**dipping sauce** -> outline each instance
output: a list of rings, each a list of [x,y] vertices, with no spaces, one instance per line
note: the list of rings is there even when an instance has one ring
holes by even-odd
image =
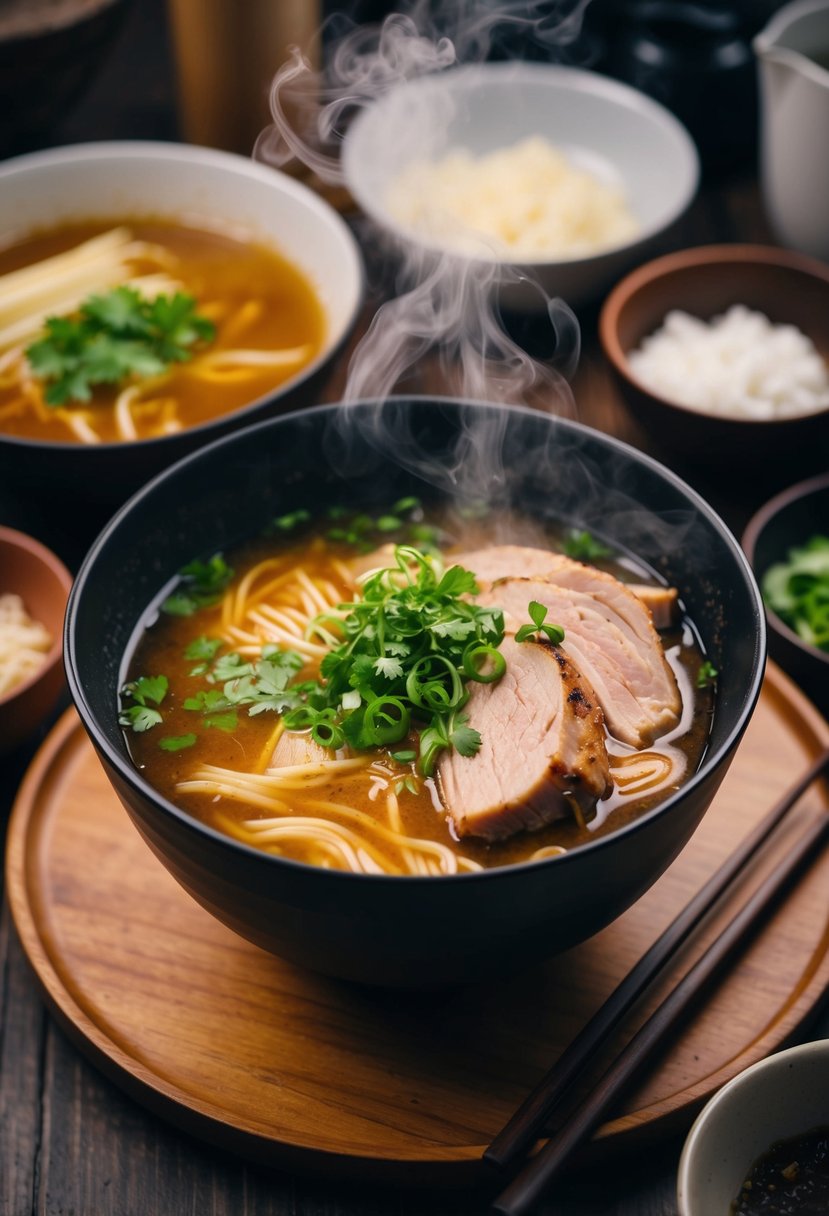
[[[796,1137],[777,1142],[755,1162],[730,1209],[730,1216],[825,1216],[829,1211],[829,1126],[822,1126]]]

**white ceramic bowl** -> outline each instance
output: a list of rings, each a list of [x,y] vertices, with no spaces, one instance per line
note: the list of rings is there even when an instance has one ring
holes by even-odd
[[[726,1216],[755,1160],[775,1143],[829,1123],[829,1039],[822,1039],[779,1052],[745,1070],[726,1085],[709,1101],[690,1130],[680,1161],[678,1181],[678,1216]]]
[[[337,212],[310,189],[284,174],[235,154],[183,144],[119,141],[65,147],[18,157],[0,166],[0,242],[4,245],[34,229],[54,226],[68,220],[146,216],[218,228],[232,236],[249,236],[281,253],[307,276],[318,294],[327,320],[324,346],[312,362],[272,392],[232,412],[172,435],[128,443],[85,445],[39,442],[0,434],[0,476],[40,479],[50,484],[85,483],[90,494],[121,501],[150,476],[195,447],[264,415],[315,402],[315,394],[356,320],[363,293],[363,267],[357,242]]]
[[[599,297],[626,269],[645,258],[658,238],[686,209],[696,193],[700,169],[696,149],[684,127],[661,105],[626,85],[589,71],[555,65],[514,62],[459,67],[397,86],[361,112],[350,126],[343,147],[343,169],[347,186],[365,213],[404,244],[446,257],[445,251],[408,231],[388,213],[385,201],[391,181],[414,160],[435,159],[458,146],[478,156],[535,134],[544,137],[574,164],[609,184],[621,187],[640,229],[635,239],[585,258],[535,260],[519,268],[539,280],[546,293],[576,305]],[[537,290],[511,283],[502,288],[502,298],[509,307],[532,311],[545,303]]]

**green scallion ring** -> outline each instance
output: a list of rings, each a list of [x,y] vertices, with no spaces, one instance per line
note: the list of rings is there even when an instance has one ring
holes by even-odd
[[[336,723],[326,720],[321,720],[316,723],[311,731],[311,737],[320,747],[337,750],[344,745],[345,739],[343,731]]]
[[[468,678],[481,683],[488,684],[498,681],[506,671],[506,661],[500,651],[495,647],[487,643],[471,643],[464,651],[462,661],[462,670]],[[486,663],[490,669],[484,673],[482,669]]]
[[[418,660],[411,669],[406,681],[407,695],[414,705],[420,708],[442,711],[458,707],[465,698],[465,692],[460,674],[454,664],[444,656],[437,654],[429,654]],[[443,665],[444,671],[438,676],[432,669],[434,664]],[[446,698],[435,691],[435,686],[441,687]],[[443,682],[449,680],[449,689]]]
[[[376,698],[365,707],[363,722],[363,731],[372,742],[378,745],[385,745],[399,741],[408,734],[410,723],[410,713],[403,701],[399,698],[390,696]]]

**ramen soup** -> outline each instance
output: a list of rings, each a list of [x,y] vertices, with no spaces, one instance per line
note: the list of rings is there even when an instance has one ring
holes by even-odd
[[[486,544],[491,525],[429,525],[412,499],[377,517],[333,515],[319,526],[302,510],[276,521],[271,531],[281,536],[191,564],[151,609],[125,671],[120,717],[135,764],[167,800],[240,841],[294,861],[372,874],[443,875],[555,856],[619,828],[671,795],[700,765],[712,721],[716,675],[674,590],[624,554],[614,554],[590,536],[554,529],[540,541]]]
[[[41,441],[95,443],[154,438],[202,423],[252,402],[297,374],[321,350],[326,321],[315,291],[300,271],[269,247],[214,231],[157,219],[121,219],[71,224],[33,234],[0,252],[0,432]]]

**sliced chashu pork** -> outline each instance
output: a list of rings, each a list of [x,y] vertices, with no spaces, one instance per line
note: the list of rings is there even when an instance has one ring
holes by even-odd
[[[506,544],[459,554],[450,559],[474,572],[482,589],[499,579],[515,576],[548,578],[556,582],[555,575],[575,568],[603,578],[613,577],[559,553],[528,546]],[[634,583],[622,584],[647,607],[657,630],[667,628],[675,621],[678,607],[678,594],[676,588]]]
[[[452,750],[445,752],[437,767],[441,799],[459,835],[501,840],[519,831],[539,829],[554,819],[571,815],[575,809],[589,810],[612,788],[602,714],[587,683],[581,678],[560,647],[541,642],[517,643],[507,636],[500,647],[508,666],[503,677],[495,684],[472,683],[465,710],[471,726],[480,732],[482,741],[478,754],[467,758]]]
[[[548,608],[548,622],[561,625],[565,630],[564,649],[594,690],[612,735],[638,749],[677,725],[682,707],[677,683],[666,659],[649,610],[633,591],[610,574],[561,555],[519,546],[499,546],[460,555],[458,561],[474,572],[484,588],[479,601],[503,607],[508,633],[529,620],[528,605],[534,599]]]

